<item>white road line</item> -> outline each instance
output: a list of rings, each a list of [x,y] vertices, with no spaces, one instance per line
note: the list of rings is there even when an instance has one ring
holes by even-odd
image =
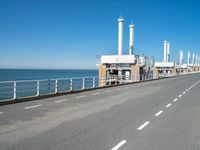
[[[112,90],[107,90],[106,93],[112,92]]]
[[[136,86],[131,86],[134,87]]]
[[[76,98],[78,99],[86,97],[86,95],[81,95],[83,96],[77,96]]]
[[[179,98],[183,96],[181,95],[178,96]]]
[[[146,122],[136,129],[141,130],[151,122],[148,121]]]
[[[97,95],[101,93],[97,92],[95,93],[91,94],[93,95]]]
[[[64,100],[59,100],[53,102],[58,103],[68,101],[68,99],[62,99]]]
[[[124,87],[124,89],[128,89],[130,87]]]
[[[29,106],[24,108],[25,109],[30,109],[42,106],[42,104],[38,104],[38,105]]]
[[[156,117],[163,113],[162,109],[161,111],[160,111],[154,115],[156,116]]]
[[[3,112],[0,112],[0,114],[3,114]]]
[[[170,103],[166,105],[167,108],[171,106],[173,104]]]
[[[186,89],[186,92],[188,92],[188,89]]]
[[[121,142],[116,145],[116,146],[111,149],[112,150],[117,150],[124,145],[127,141],[126,140],[122,140]]]
[[[176,102],[178,99],[179,98],[176,98],[172,101]]]
[[[185,92],[181,93],[184,94],[185,94]]]

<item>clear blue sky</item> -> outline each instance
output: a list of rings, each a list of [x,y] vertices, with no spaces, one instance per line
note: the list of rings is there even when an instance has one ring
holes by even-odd
[[[128,53],[129,31],[128,24],[132,21],[135,25],[135,48],[137,54],[144,54],[150,56],[155,56],[156,60],[162,60],[163,54],[163,40],[170,40],[171,44],[171,59],[179,61],[179,49],[183,49],[185,58],[188,49],[196,53],[200,53],[200,1],[198,0],[0,0],[0,68],[48,68],[77,69],[96,69],[96,55],[107,54],[117,54],[117,19],[121,13],[125,20],[124,31],[124,53]]]

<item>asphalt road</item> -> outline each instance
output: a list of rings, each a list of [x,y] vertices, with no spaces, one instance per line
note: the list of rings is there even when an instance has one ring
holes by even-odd
[[[42,150],[46,149],[51,150],[138,150],[200,150],[200,73],[189,75],[166,79],[127,85],[84,92],[81,93],[20,103],[3,106],[0,106],[0,150]]]

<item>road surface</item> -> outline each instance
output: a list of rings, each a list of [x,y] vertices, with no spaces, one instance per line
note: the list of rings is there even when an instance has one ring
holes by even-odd
[[[3,150],[119,150],[200,150],[200,73],[189,75],[166,79],[133,84],[89,91],[68,95],[20,103],[2,106],[0,106],[0,149]]]

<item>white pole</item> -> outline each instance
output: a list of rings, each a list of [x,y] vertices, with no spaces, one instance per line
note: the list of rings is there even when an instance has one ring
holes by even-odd
[[[121,16],[118,20],[118,55],[122,55],[123,43],[123,24],[124,20]]]
[[[14,81],[14,85],[12,86],[14,86],[13,93],[13,99],[15,100],[17,97],[17,88],[16,81]]]
[[[55,80],[55,93],[58,93],[58,80]]]
[[[40,83],[38,79],[37,84],[37,92],[36,96],[39,96],[40,94]]]
[[[70,79],[70,91],[74,90],[73,89],[73,79]]]
[[[93,77],[93,88],[95,88],[95,77]]]
[[[82,83],[82,89],[85,89],[85,78],[83,78]]]

